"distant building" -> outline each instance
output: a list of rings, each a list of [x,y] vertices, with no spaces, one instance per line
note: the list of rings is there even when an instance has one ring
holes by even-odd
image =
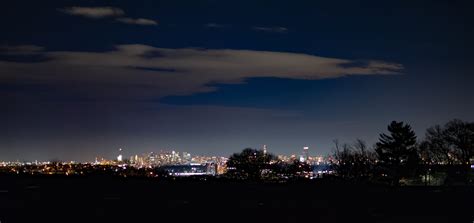
[[[307,161],[309,158],[309,147],[305,146],[304,148],[303,146],[303,160],[304,158],[303,162]]]
[[[117,160],[118,162],[122,162],[123,161],[123,157],[121,153],[122,152],[122,148],[119,148],[119,155],[117,156]]]
[[[187,165],[171,165],[163,166],[163,169],[167,171],[169,175],[176,176],[187,176],[208,175],[216,175],[217,173],[216,165],[214,164],[189,164]]]
[[[182,154],[182,162],[186,164],[187,164],[191,163],[192,157],[190,153],[184,152]]]

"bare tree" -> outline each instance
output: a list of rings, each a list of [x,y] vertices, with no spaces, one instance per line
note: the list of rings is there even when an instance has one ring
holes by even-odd
[[[469,166],[470,162],[474,155],[474,123],[470,122],[466,122],[455,119],[445,124],[444,126],[436,125],[427,129],[425,138],[420,145],[421,154],[430,162],[424,162],[432,166],[437,165],[439,169],[448,173],[448,180],[463,181],[468,182]]]
[[[426,135],[422,145],[430,154],[433,161],[442,164],[458,164],[467,165],[470,163],[470,159],[474,157],[474,123],[466,122],[455,119],[445,124],[443,127],[436,125],[427,129]]]
[[[335,151],[333,155],[335,160],[333,167],[337,175],[341,177],[346,179],[359,180],[366,180],[372,176],[376,161],[374,152],[368,148],[364,140],[357,139],[353,144],[349,144],[345,143],[341,145],[338,140],[334,140],[334,145]]]

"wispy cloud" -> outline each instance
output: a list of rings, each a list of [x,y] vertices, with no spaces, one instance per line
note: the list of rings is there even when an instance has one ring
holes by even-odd
[[[148,19],[140,18],[135,18],[124,17],[120,18],[117,18],[116,20],[123,23],[128,24],[150,26],[154,26],[159,24],[156,21]]]
[[[62,12],[70,15],[81,16],[95,19],[107,17],[116,17],[121,16],[125,14],[123,10],[119,8],[113,7],[80,7],[74,6],[76,7],[71,7],[60,9],[58,9]]]
[[[257,31],[269,32],[284,33],[288,31],[289,30],[285,27],[267,27],[255,26],[251,28]]]
[[[154,26],[158,25],[157,21],[149,19],[143,18],[135,18],[125,17],[125,13],[122,9],[114,7],[70,7],[66,8],[58,9],[58,10],[64,13],[75,16],[80,16],[95,19],[115,17],[116,21],[126,24],[138,25],[147,26]]]
[[[41,53],[44,49],[44,48],[39,46],[33,45],[14,45],[16,46],[8,45],[0,45],[0,53],[5,54],[25,55],[26,54],[36,54]]]
[[[226,25],[215,23],[208,23],[204,25],[205,27],[210,28],[222,28],[226,27]]]
[[[90,92],[98,91],[106,93],[92,94],[96,97],[131,99],[161,98],[171,95],[183,95],[216,90],[208,83],[242,83],[246,78],[261,77],[268,77],[315,80],[319,79],[336,78],[351,75],[372,75],[399,74],[404,67],[400,64],[376,60],[363,61],[323,57],[298,53],[247,50],[225,49],[205,49],[183,48],[179,49],[157,48],[146,45],[132,44],[134,45],[118,45],[115,50],[102,52],[58,51],[43,51],[40,55],[48,59],[43,61],[33,63],[25,62],[13,62],[0,59],[0,70],[5,71],[0,74],[0,82],[13,79],[29,82],[52,83],[81,83],[80,88],[65,89],[73,92],[90,96]],[[128,90],[124,92],[124,85]],[[105,85],[107,90],[102,89]]]

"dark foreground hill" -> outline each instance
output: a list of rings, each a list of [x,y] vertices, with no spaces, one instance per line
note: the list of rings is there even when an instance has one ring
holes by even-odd
[[[474,193],[471,187],[411,187],[391,188],[378,186],[358,185],[323,181],[315,182],[275,184],[251,183],[235,183],[219,181],[192,181],[188,180],[166,181],[158,181],[153,179],[97,177],[34,177],[0,176],[0,223],[21,222],[242,222],[246,223],[257,222],[420,222],[474,222]]]

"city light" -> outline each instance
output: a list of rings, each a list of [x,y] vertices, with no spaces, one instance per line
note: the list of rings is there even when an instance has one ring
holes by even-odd
[[[220,156],[212,156],[193,155],[187,152],[181,152],[174,150],[161,150],[158,152],[151,152],[140,155],[136,154],[129,157],[129,159],[125,159],[123,154],[124,150],[120,147],[115,159],[108,159],[101,157],[95,157],[93,162],[88,162],[66,161],[62,162],[40,161],[36,160],[33,162],[12,162],[4,161],[0,162],[0,171],[9,173],[37,175],[63,175],[68,177],[95,174],[104,174],[115,175],[125,177],[140,176],[142,170],[148,171],[144,175],[152,177],[156,177],[161,174],[155,170],[165,171],[167,175],[177,177],[202,176],[216,176],[224,174],[230,170],[235,170],[235,167],[227,167],[228,157]],[[322,175],[330,173],[325,169],[329,162],[324,156],[309,156],[309,147],[304,147],[302,155],[297,159],[295,154],[289,155],[276,155],[277,160],[268,162],[273,165],[280,163],[286,163],[290,164],[296,161],[307,164],[313,167],[314,171],[311,173],[300,173],[311,179]],[[262,146],[263,155],[270,154],[266,145]],[[263,171],[267,175],[269,170]]]

